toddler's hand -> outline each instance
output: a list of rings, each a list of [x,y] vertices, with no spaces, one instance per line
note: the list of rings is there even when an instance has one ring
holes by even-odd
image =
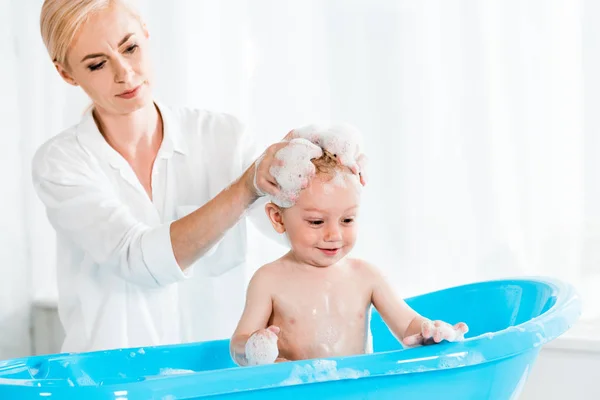
[[[422,323],[421,333],[406,337],[403,341],[403,344],[407,346],[424,345],[436,343],[439,343],[444,340],[451,342],[464,340],[464,336],[469,330],[468,326],[462,322],[453,326],[443,321],[431,321],[427,320]]]
[[[262,329],[258,330],[251,335],[246,343],[245,348],[246,358],[248,362],[248,365],[261,365],[274,363],[277,358],[279,353],[277,344],[280,328],[275,326],[271,326],[266,329]]]

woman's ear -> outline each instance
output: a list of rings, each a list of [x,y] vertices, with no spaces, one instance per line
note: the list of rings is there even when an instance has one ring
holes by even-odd
[[[61,64],[55,61],[54,64],[56,69],[63,80],[68,83],[74,86],[78,86],[77,82],[74,79],[66,68]]]
[[[286,231],[285,226],[283,220],[283,212],[281,208],[275,204],[270,202],[265,205],[265,210],[270,221],[275,231],[281,234]]]

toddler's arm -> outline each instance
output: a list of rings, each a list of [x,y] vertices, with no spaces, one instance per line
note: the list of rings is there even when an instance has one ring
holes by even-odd
[[[274,362],[279,354],[277,344],[279,328],[274,326],[267,327],[272,311],[271,285],[272,281],[269,272],[263,267],[256,272],[250,282],[247,291],[245,308],[230,343],[230,351],[232,359],[240,366],[266,364]]]
[[[409,346],[424,344],[440,343],[442,340],[453,341],[463,340],[464,335],[468,330],[467,324],[461,322],[453,326],[445,322],[441,321],[432,321],[420,315],[401,299],[393,289],[387,279],[375,268],[371,267],[373,271],[374,279],[374,285],[372,297],[372,303],[379,312],[385,322],[394,334],[404,345]]]

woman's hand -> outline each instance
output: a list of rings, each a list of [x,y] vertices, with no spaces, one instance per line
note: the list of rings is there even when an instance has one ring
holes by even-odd
[[[242,178],[245,186],[255,199],[266,195],[277,196],[280,192],[280,188],[275,179],[270,172],[272,166],[282,166],[282,161],[275,157],[277,152],[288,145],[290,140],[294,139],[294,129],[286,134],[282,142],[276,143],[268,147],[263,153],[245,172]],[[360,182],[365,187],[368,178],[367,171],[367,157],[361,152],[357,157],[352,167],[352,171],[359,176]]]
[[[367,182],[368,176],[367,174],[368,170],[367,171],[368,160],[364,153],[360,153],[357,158],[356,162],[358,166],[358,170],[354,173],[358,173],[362,186],[365,186]]]
[[[288,142],[280,142],[269,146],[262,154],[245,172],[241,180],[244,185],[254,198],[258,198],[267,195],[275,196],[279,194],[279,187],[274,177],[269,172],[272,166],[281,166],[282,162],[275,158],[275,154],[281,149],[287,146]]]
[[[453,326],[443,321],[434,321],[424,320],[421,325],[421,332],[407,337],[402,341],[404,345],[408,346],[425,345],[439,343],[444,340],[451,342],[463,340],[466,333],[468,332],[469,328],[465,323],[461,322]]]

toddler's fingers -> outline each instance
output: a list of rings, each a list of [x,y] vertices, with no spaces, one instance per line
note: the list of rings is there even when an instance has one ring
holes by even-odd
[[[454,329],[463,334],[464,334],[468,333],[469,329],[466,323],[462,322],[461,322],[454,325]]]
[[[443,330],[439,326],[434,329],[434,333],[433,337],[435,342],[438,343],[440,343],[443,339]]]
[[[272,325],[268,327],[267,330],[277,335],[280,333],[280,328],[278,326]]]
[[[278,334],[280,332],[280,328],[279,327],[274,325],[271,325],[266,329],[276,334]]]
[[[420,334],[416,334],[407,337],[403,339],[402,343],[407,346],[413,346],[421,344],[424,342],[424,337]]]
[[[434,326],[432,322],[430,321],[424,321],[422,324],[422,330],[421,328],[423,338],[425,339],[429,339],[433,336]]]

